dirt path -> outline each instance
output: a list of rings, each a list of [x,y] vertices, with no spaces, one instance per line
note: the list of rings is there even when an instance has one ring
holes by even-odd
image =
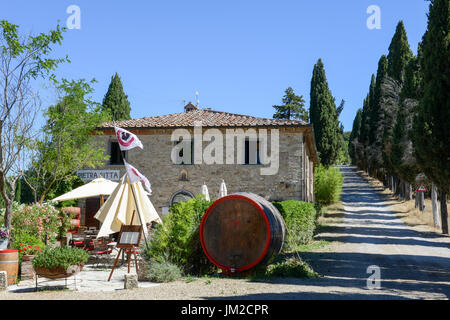
[[[0,293],[0,299],[132,299],[315,299],[450,299],[450,238],[434,233],[424,233],[407,226],[393,213],[388,210],[388,206],[367,182],[357,175],[353,167],[344,166],[340,169],[345,175],[344,187],[342,197],[346,214],[342,222],[328,227],[319,235],[319,239],[330,240],[331,244],[317,251],[301,254],[323,277],[316,279],[275,279],[271,281],[252,281],[247,279],[201,278],[194,281],[178,281],[151,288],[141,288],[133,290],[121,290],[114,292],[91,293],[67,292],[16,293]],[[367,286],[367,268],[372,265],[379,266],[381,274],[381,288],[370,290]]]
[[[450,299],[450,238],[434,233],[421,232],[405,225],[401,219],[387,209],[388,206],[366,181],[356,174],[354,168],[345,165],[341,169],[345,176],[342,198],[345,211],[345,215],[343,223],[333,227],[332,232],[319,235],[323,239],[342,242],[342,244],[333,245],[332,252],[324,253],[311,253],[304,255],[317,271],[333,278],[335,283],[340,283],[342,287],[354,287],[357,291],[367,285],[367,267],[374,265],[379,266],[381,273],[381,290],[369,290],[379,298],[407,298],[430,299]]]

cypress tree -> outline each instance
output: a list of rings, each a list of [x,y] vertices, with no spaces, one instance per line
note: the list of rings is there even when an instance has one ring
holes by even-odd
[[[410,184],[415,183],[415,178],[420,172],[415,158],[412,153],[411,130],[413,116],[416,112],[421,93],[420,92],[420,85],[419,62],[418,58],[413,57],[406,66],[405,71],[405,77],[400,96],[400,102],[395,125],[393,131],[393,138],[391,160],[393,164],[395,172],[399,175],[401,179],[406,181]]]
[[[374,174],[380,177],[379,173],[382,168],[382,147],[383,125],[384,116],[381,102],[383,94],[382,84],[387,76],[388,61],[385,55],[383,55],[379,58],[376,78],[372,75],[371,84],[369,90],[367,105],[368,103],[368,116],[370,120],[368,124],[367,150],[366,155],[367,161],[370,166],[369,174]]]
[[[296,96],[291,86],[285,90],[285,95],[282,100],[283,105],[279,106],[276,105],[272,106],[276,109],[276,113],[273,116],[273,118],[280,119],[299,119],[307,122],[309,121],[308,116],[308,111],[304,109],[305,101],[303,100],[303,96]]]
[[[421,86],[420,68],[419,64],[420,50],[420,44],[419,46],[419,57],[413,57],[408,63],[405,68],[405,77],[400,95],[400,101],[404,101],[406,99],[413,99],[417,100],[421,98],[421,89],[420,84]]]
[[[108,111],[111,116],[111,120],[126,120],[131,119],[130,112],[131,111],[130,104],[128,100],[128,96],[124,93],[123,86],[119,76],[116,72],[115,75],[111,79],[111,81],[108,90],[104,97],[102,106],[103,110]]]
[[[401,87],[404,80],[406,67],[413,55],[409,45],[403,22],[399,21],[396,30],[389,47],[389,52],[387,58],[387,77],[382,81],[381,100],[379,101],[380,109],[383,113],[383,119],[382,126],[378,126],[382,131],[381,149],[382,151],[382,165],[387,174],[395,175],[395,163],[392,157],[394,129],[396,122],[396,118],[400,108],[399,104]],[[401,119],[401,124],[404,125],[405,119]]]
[[[419,103],[417,114],[414,119],[413,130],[413,143],[415,156],[419,165],[428,178],[438,187],[440,193],[442,232],[448,235],[448,228],[447,195],[450,191],[450,149],[448,145],[450,138],[450,39],[449,29],[450,27],[449,0],[435,0],[430,3],[428,18],[428,26],[422,40],[422,55],[420,59],[420,65],[423,87],[423,96]]]
[[[408,62],[413,56],[412,52],[409,45],[406,32],[402,20],[397,24],[396,30],[389,47],[389,53],[387,57],[388,61],[388,75],[396,81],[403,82],[405,68]]]
[[[373,123],[372,121],[373,115],[373,109],[374,111],[376,107],[375,104],[375,92],[376,82],[375,75],[372,74],[371,78],[371,82],[369,88],[369,93],[367,97],[367,111],[371,120],[368,124],[367,139],[368,144],[372,144],[375,139],[375,135],[376,127]]]
[[[356,145],[358,142],[360,131],[361,126],[362,110],[359,108],[354,119],[351,134],[350,132],[348,151],[350,157],[352,162],[352,164],[357,164],[358,160],[357,158]]]
[[[386,90],[381,93],[385,95],[381,108],[384,114],[383,125],[383,130],[382,147],[384,167],[389,173],[393,174],[395,170],[395,165],[392,156],[394,130],[397,114],[400,114],[402,118],[400,122],[401,126],[405,125],[405,119],[403,113],[399,104],[401,92],[401,86],[405,79],[406,66],[413,57],[408,41],[403,22],[399,21],[396,30],[389,47],[389,52],[387,58],[387,74],[389,78],[384,83]],[[396,134],[402,134],[399,130]]]
[[[369,127],[370,123],[369,104],[369,93],[363,101],[363,106],[361,116],[361,122],[359,135],[358,140],[357,149],[357,157],[359,160],[359,167],[367,172],[368,165],[367,158],[368,145]]]
[[[14,201],[21,203],[21,199],[22,183],[20,178],[19,178],[16,183],[15,190],[15,194]]]
[[[311,83],[310,100],[310,112],[311,122],[314,126],[315,138],[318,151],[322,164],[326,166],[334,164],[337,159],[340,146],[339,133],[339,122],[337,116],[337,111],[334,99],[329,89],[325,73],[324,66],[320,58],[314,66]]]
[[[370,111],[370,138],[369,143],[371,144],[375,143],[377,139],[380,140],[382,127],[381,123],[384,117],[383,116],[381,107],[382,89],[382,83],[387,75],[388,61],[385,55],[382,55],[379,60],[375,85],[371,84],[371,90],[373,87],[373,96]],[[380,146],[377,147],[380,148]]]

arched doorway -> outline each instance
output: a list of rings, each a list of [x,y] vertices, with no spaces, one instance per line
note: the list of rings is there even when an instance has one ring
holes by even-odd
[[[170,200],[170,206],[174,205],[174,204],[179,202],[186,201],[195,197],[194,194],[189,191],[182,189],[183,190],[176,191],[172,196]]]

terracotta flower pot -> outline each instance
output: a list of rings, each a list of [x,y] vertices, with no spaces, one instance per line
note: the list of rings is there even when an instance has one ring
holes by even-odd
[[[83,269],[84,264],[73,266],[72,266],[68,268],[62,267],[54,267],[50,268],[42,267],[36,267],[34,268],[36,273],[39,277],[42,277],[50,279],[56,279],[67,278],[74,275]]]

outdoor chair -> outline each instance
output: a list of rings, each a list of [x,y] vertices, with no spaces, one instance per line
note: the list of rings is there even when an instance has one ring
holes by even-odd
[[[83,249],[87,251],[89,251],[89,252],[94,250],[94,242],[90,237],[86,237],[84,241],[83,242]]]
[[[82,250],[85,246],[83,238],[85,238],[80,234],[72,234],[71,240],[70,241],[70,245],[73,247],[82,248]]]
[[[110,263],[111,255],[112,251],[112,247],[108,246],[108,243],[102,239],[94,239],[93,242],[93,249],[91,253],[95,258],[95,260],[94,264],[95,264],[97,268],[99,264],[103,261],[105,262],[105,265]]]
[[[84,241],[73,241],[72,244],[73,247],[82,248],[84,248]]]

